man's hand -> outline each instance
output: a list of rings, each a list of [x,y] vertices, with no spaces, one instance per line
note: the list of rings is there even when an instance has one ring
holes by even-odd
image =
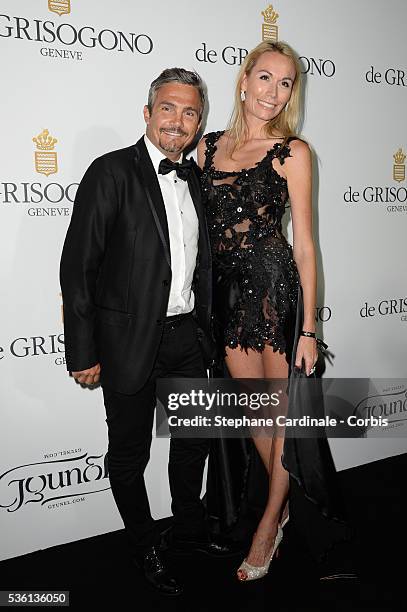
[[[100,365],[99,363],[94,366],[90,368],[80,371],[72,372],[73,377],[78,383],[88,385],[94,385],[98,383],[100,378]]]

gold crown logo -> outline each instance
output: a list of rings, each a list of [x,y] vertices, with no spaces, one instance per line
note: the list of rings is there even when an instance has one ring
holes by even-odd
[[[393,156],[394,161],[393,170],[393,179],[398,182],[403,182],[406,177],[405,166],[406,154],[404,154],[401,147],[400,147]]]
[[[279,16],[274,10],[272,5],[270,5],[260,14],[262,14],[266,23],[274,24]]]
[[[71,11],[71,7],[70,0],[48,0],[48,7],[50,11],[55,13],[59,15],[60,16],[64,14],[69,14]]]
[[[56,143],[58,142],[56,138],[52,137],[47,129],[44,129],[40,134],[31,140],[36,144],[38,150],[36,151],[34,156],[35,160],[35,166],[36,172],[49,176],[49,175],[57,172],[58,168],[57,153],[53,150]]]
[[[399,148],[397,152],[393,155],[394,160],[396,164],[404,164],[406,157],[406,155],[402,152],[402,148]]]
[[[32,139],[36,144],[38,149],[43,150],[53,150],[56,143],[58,140],[49,135],[49,131],[45,128],[40,134]]]
[[[264,23],[262,25],[262,40],[265,41],[278,42],[278,27],[279,26],[275,25],[277,20],[279,16],[271,4],[261,13],[264,19]]]

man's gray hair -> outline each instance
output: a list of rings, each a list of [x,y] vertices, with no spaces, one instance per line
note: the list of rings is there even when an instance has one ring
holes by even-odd
[[[149,112],[151,115],[156,98],[158,90],[164,85],[168,83],[178,83],[195,87],[198,91],[200,97],[201,103],[200,117],[201,117],[205,106],[205,93],[203,87],[203,83],[198,73],[181,68],[170,68],[165,70],[151,83],[148,95],[148,102],[147,104]]]

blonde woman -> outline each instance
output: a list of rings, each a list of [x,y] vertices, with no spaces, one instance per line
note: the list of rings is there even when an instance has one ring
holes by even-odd
[[[307,375],[313,372],[317,357],[314,314],[316,290],[316,265],[311,223],[311,155],[308,145],[296,136],[301,100],[300,67],[293,51],[286,43],[262,42],[247,55],[238,75],[233,116],[228,130],[207,134],[198,145],[198,161],[202,171],[202,184],[212,250],[214,273],[214,309],[217,325],[225,351],[225,359],[230,375],[235,378],[287,378],[292,351],[298,292],[302,287],[304,307],[303,327],[296,350],[295,365],[304,369]],[[240,581],[253,580],[265,576],[282,537],[282,526],[288,518],[287,500],[289,477],[281,462],[283,437],[253,439],[269,474],[269,493],[267,505],[254,535],[250,549],[237,574]],[[289,199],[293,228],[293,249],[282,234],[282,219]]]

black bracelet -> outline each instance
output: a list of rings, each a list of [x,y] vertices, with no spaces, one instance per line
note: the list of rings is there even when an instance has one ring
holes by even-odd
[[[316,333],[314,332],[306,331],[302,330],[300,333],[300,336],[302,336],[316,338]]]

